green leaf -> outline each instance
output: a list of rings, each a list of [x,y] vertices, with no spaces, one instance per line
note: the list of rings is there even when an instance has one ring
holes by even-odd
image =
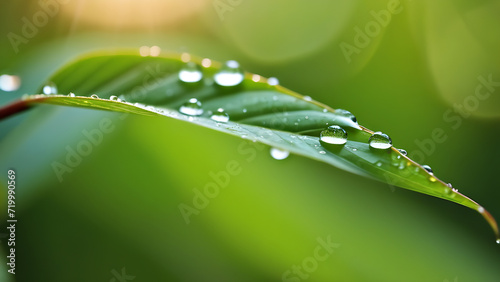
[[[236,62],[223,64],[217,62],[188,55],[168,54],[160,56],[141,56],[135,52],[124,51],[120,53],[95,53],[81,57],[60,70],[49,80],[57,86],[59,94],[73,92],[78,95],[42,94],[27,96],[21,100],[0,110],[0,118],[36,104],[49,104],[80,107],[151,116],[168,117],[184,121],[257,142],[330,164],[347,171],[397,186],[457,203],[478,211],[488,222],[498,238],[498,227],[493,217],[481,206],[442,181],[436,176],[395,148],[376,149],[369,146],[369,139],[374,132],[359,125],[353,115],[346,111],[332,108],[275,84],[276,79],[268,79],[254,74],[241,72]],[[342,145],[331,144],[320,141],[320,133],[330,125],[338,125],[347,132],[347,142]],[[193,97],[202,103],[197,105],[193,100],[194,107],[179,109]],[[229,121],[213,118],[219,108],[223,109],[222,117],[229,116]],[[40,88],[40,94],[48,90]]]

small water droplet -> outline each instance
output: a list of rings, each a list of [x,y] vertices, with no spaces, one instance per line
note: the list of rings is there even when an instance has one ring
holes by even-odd
[[[193,62],[189,62],[185,64],[185,65],[180,71],[178,76],[180,80],[186,83],[195,83],[199,81],[203,78],[203,74],[200,67],[195,63]]]
[[[308,119],[309,119],[309,116],[306,116],[303,118]]]
[[[326,154],[326,152],[322,150],[323,151],[319,151],[320,154]]]
[[[139,52],[142,57],[144,57],[148,56],[150,52],[150,48],[147,46],[142,46],[139,48]]]
[[[206,68],[210,67],[212,63],[210,59],[206,58],[205,58],[201,61],[201,65]]]
[[[191,57],[189,53],[188,53],[185,52],[181,54],[181,60],[186,63],[190,61],[191,61]]]
[[[477,209],[479,213],[484,213],[485,211],[485,209],[484,208],[480,206],[481,207],[477,207],[479,208]]]
[[[149,50],[149,52],[150,56],[155,57],[159,56],[161,52],[161,48],[158,46],[152,46]]]
[[[225,122],[229,121],[229,115],[225,112],[223,108],[219,108],[211,117],[212,120],[219,122]]]
[[[271,77],[267,79],[267,83],[272,86],[278,85],[279,84],[279,80],[275,77]]]
[[[120,100],[117,96],[113,95],[111,96],[110,96],[109,100],[114,101],[121,102],[121,98]]]
[[[402,155],[406,156],[407,155],[407,151],[403,149],[398,149],[398,150]]]
[[[320,133],[320,141],[330,144],[334,144],[341,145],[345,144],[347,141],[347,132],[341,127],[336,125],[332,125],[327,128]]]
[[[423,168],[428,172],[432,174],[433,174],[433,172],[432,168],[428,165],[422,165],[422,169]]]
[[[304,96],[303,99],[305,101],[312,101],[312,98],[309,96]]]
[[[244,113],[248,112],[247,111],[247,109],[245,108],[241,111]]]
[[[184,114],[192,116],[198,116],[202,114],[203,112],[202,105],[200,101],[199,101],[195,98],[191,98],[191,99],[180,107],[179,111]]]
[[[256,74],[253,74],[252,77],[252,81],[257,82],[259,82],[261,80],[261,76]]]
[[[243,71],[241,70],[238,61],[231,60],[226,62],[216,74],[215,73],[214,79],[217,84],[221,86],[235,86],[239,84],[243,81],[244,77]]]
[[[100,98],[99,97],[97,94],[93,94],[89,97],[96,99]]]
[[[0,76],[0,90],[7,92],[10,92],[15,91],[19,89],[21,84],[21,80],[19,76],[5,74]]]
[[[355,123],[357,123],[357,118],[350,112],[344,109],[336,109],[335,112],[335,114],[337,114],[350,119]]]
[[[496,242],[498,244],[500,244],[500,239],[497,239]]]
[[[375,132],[369,139],[369,144],[371,148],[378,149],[387,149],[391,147],[392,146],[392,142],[391,138],[387,135],[381,132]]]
[[[382,162],[377,162],[376,165],[377,167],[381,167],[382,166]]]
[[[328,112],[328,109],[324,108],[323,111],[324,113]]]
[[[52,82],[48,82],[43,88],[42,90],[43,94],[47,94],[48,95],[53,94],[57,94],[58,90],[56,84]]]
[[[71,92],[66,96],[69,97],[75,97],[77,96],[73,93]]]
[[[444,190],[444,194],[449,196],[452,195],[452,189],[448,188],[450,187],[445,187]],[[434,182],[433,180],[432,182]]]
[[[271,148],[270,151],[271,156],[275,159],[277,160],[281,160],[285,159],[289,156],[289,152],[285,150],[283,150],[276,148]]]

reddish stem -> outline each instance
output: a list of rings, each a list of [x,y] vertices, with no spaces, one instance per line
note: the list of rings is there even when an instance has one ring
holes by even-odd
[[[14,102],[0,108],[0,120],[24,111],[30,108],[32,106],[26,101],[22,100],[18,100]]]

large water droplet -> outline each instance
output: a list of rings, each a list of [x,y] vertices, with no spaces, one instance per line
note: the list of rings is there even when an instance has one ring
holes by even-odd
[[[289,156],[289,152],[288,151],[275,148],[271,148],[270,153],[273,158],[277,160],[281,160],[285,159]]]
[[[200,67],[196,63],[192,62],[189,62],[185,64],[185,65],[180,71],[178,76],[181,81],[188,83],[194,83],[199,81],[203,78],[203,74]]]
[[[392,146],[392,142],[391,138],[387,135],[381,132],[375,132],[369,139],[369,146],[375,149],[387,149],[391,147]]]
[[[327,128],[320,133],[320,141],[330,144],[334,144],[341,145],[346,143],[347,141],[347,132],[341,127],[336,125],[332,125]]]
[[[229,115],[225,112],[223,108],[219,108],[211,117],[212,120],[219,122],[225,122],[229,121]]]
[[[423,168],[428,172],[432,174],[433,174],[433,172],[432,168],[428,165],[422,165]]]
[[[43,94],[47,94],[48,95],[53,94],[57,94],[58,92],[57,86],[52,82],[48,82],[43,88],[42,90]]]
[[[5,74],[0,76],[0,90],[8,92],[15,91],[19,89],[21,84],[21,80],[20,77],[13,75],[9,75]]]
[[[337,114],[350,119],[354,122],[357,123],[357,118],[350,112],[344,109],[336,109],[335,112],[335,114]]]
[[[194,116],[198,116],[202,114],[203,112],[202,105],[200,101],[199,101],[195,98],[191,98],[191,99],[180,107],[179,111],[184,114]]]
[[[244,77],[243,71],[239,68],[239,63],[233,60],[231,60],[226,62],[216,74],[215,73],[214,79],[217,84],[223,86],[235,86],[239,84],[243,81]]]

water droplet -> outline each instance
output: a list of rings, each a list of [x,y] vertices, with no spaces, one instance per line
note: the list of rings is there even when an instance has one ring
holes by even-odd
[[[485,209],[484,208],[480,206],[481,207],[477,207],[479,208],[477,209],[479,213],[484,213],[485,211]]]
[[[239,84],[243,81],[244,77],[243,71],[239,68],[239,63],[233,60],[231,60],[226,62],[216,74],[215,73],[214,79],[217,84],[221,86],[235,86]]]
[[[199,81],[203,78],[203,74],[200,67],[195,63],[193,62],[189,62],[185,64],[185,65],[180,71],[178,76],[181,81],[188,83],[195,83]]]
[[[139,54],[143,57],[149,56],[149,46],[141,46],[139,49]]]
[[[48,82],[43,88],[42,90],[43,94],[47,94],[48,95],[53,94],[57,94],[58,90],[56,84],[52,82]]]
[[[444,194],[449,196],[450,195],[452,194],[452,189],[448,188],[450,187],[445,187],[444,190]]]
[[[289,156],[289,152],[285,150],[283,150],[276,148],[271,148],[270,153],[273,158],[277,160],[281,160],[285,159]]]
[[[186,63],[190,61],[191,61],[191,57],[189,53],[188,53],[185,52],[181,54],[181,60]]]
[[[323,111],[324,113],[328,112],[328,109],[324,108]]]
[[[93,94],[89,97],[96,99],[100,98],[99,97],[97,94]]]
[[[261,76],[256,74],[253,74],[252,77],[252,81],[257,82],[259,82],[261,80]]]
[[[267,79],[267,83],[272,86],[278,85],[279,84],[279,80],[275,77],[271,77]]]
[[[244,113],[248,112],[247,111],[247,109],[245,108],[241,111]]]
[[[308,101],[312,101],[312,98],[309,96],[305,96],[304,95],[303,100]]]
[[[8,92],[15,91],[19,89],[21,84],[21,80],[20,77],[13,75],[9,75],[5,74],[0,76],[0,89],[3,91]]]
[[[117,96],[113,95],[111,96],[110,96],[109,100],[114,101],[121,102],[121,98],[120,100]]]
[[[376,165],[377,167],[381,167],[382,166],[382,162],[377,162]]]
[[[347,141],[347,132],[341,127],[336,125],[332,125],[327,128],[320,133],[320,141],[330,144],[334,144],[341,145],[346,143]]]
[[[158,46],[152,46],[149,50],[149,52],[150,56],[155,57],[159,56],[161,52],[161,48]]]
[[[381,132],[375,132],[369,139],[369,144],[371,148],[378,149],[387,149],[391,147],[392,146],[392,142],[391,138],[387,135]]]
[[[210,59],[206,58],[205,58],[201,61],[201,65],[206,68],[210,67],[212,63]]]
[[[398,149],[398,150],[402,155],[406,156],[407,155],[407,151],[403,149]]]
[[[428,172],[432,174],[433,174],[433,171],[431,167],[427,165],[422,165],[423,168]]]
[[[357,118],[350,112],[344,109],[336,109],[335,112],[335,114],[337,114],[350,119],[355,123],[357,123]]]
[[[195,98],[191,98],[191,99],[180,107],[179,111],[184,114],[193,116],[197,116],[202,114],[203,112],[202,105],[200,101],[199,101]]]
[[[225,112],[223,108],[219,108],[211,117],[212,120],[219,122],[225,122],[229,121],[229,115]]]
[[[73,93],[71,92],[66,96],[71,97],[75,97],[77,96]]]
[[[500,244],[500,239],[497,239],[496,242],[498,244]]]
[[[323,151],[319,151],[320,154],[326,154],[326,152],[322,150]]]

